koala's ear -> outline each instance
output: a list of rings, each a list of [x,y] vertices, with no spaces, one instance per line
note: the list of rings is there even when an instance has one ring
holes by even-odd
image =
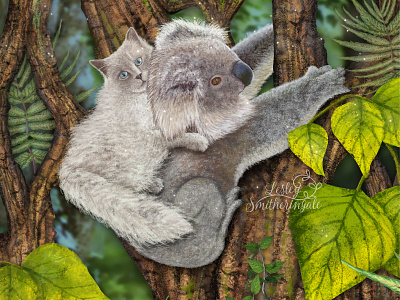
[[[107,71],[108,66],[105,60],[106,59],[100,59],[96,60],[90,60],[89,63],[94,67],[105,77],[107,76],[108,69]]]
[[[130,27],[126,34],[126,40],[132,42],[141,42],[141,40],[139,36],[133,27]]]

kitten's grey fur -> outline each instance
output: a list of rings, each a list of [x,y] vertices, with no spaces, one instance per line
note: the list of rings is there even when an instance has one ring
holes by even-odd
[[[194,233],[164,246],[147,247],[133,242],[135,249],[145,256],[163,264],[181,267],[199,267],[210,263],[217,259],[223,250],[226,232],[234,212],[242,203],[237,199],[239,179],[246,170],[256,163],[279,153],[288,148],[287,136],[290,131],[308,122],[323,104],[331,97],[349,91],[344,85],[344,70],[340,68],[333,70],[329,65],[320,68],[310,67],[304,76],[292,82],[287,83],[257,97],[251,101],[254,106],[254,115],[239,129],[217,140],[203,153],[188,151],[184,149],[174,149],[162,170],[164,187],[158,198],[164,202],[176,204],[192,218]],[[251,35],[232,49],[225,48],[227,57],[233,56],[232,52],[236,52],[240,59],[254,68],[255,77],[252,84],[242,92],[254,97],[264,81],[272,72],[273,50],[273,33],[272,26],[268,26]],[[169,23],[165,28],[169,28],[167,34],[171,34],[169,47],[164,47],[158,55],[169,57],[171,52],[175,55],[175,45],[179,45],[180,38],[186,43],[193,32],[211,42],[214,38],[220,44],[220,36],[208,27],[197,24],[184,26],[181,21]],[[205,57],[200,54],[192,56],[193,60],[210,58],[207,64],[218,64],[221,59],[212,55]],[[180,48],[180,56],[190,55],[194,49],[189,43],[187,48]],[[169,72],[160,61],[156,69],[149,72]],[[235,103],[238,91],[225,94]],[[192,79],[189,75],[186,83],[183,77],[179,79],[183,87]],[[191,73],[202,72],[192,68],[185,71]],[[153,97],[163,97],[152,90]],[[197,30],[186,30],[191,26],[195,26]],[[195,68],[203,68],[200,63]],[[161,98],[151,100],[161,102]],[[169,128],[169,124],[159,123]],[[161,31],[160,38],[165,38]]]
[[[135,241],[141,245],[170,242],[192,231],[192,225],[184,217],[184,213],[172,205],[157,202],[154,194],[159,193],[164,185],[158,176],[159,170],[170,149],[174,147],[186,147],[191,149],[204,151],[208,145],[207,139],[195,133],[188,133],[171,142],[167,142],[155,126],[149,102],[145,91],[148,77],[148,69],[152,47],[139,37],[132,27],[126,35],[126,40],[116,52],[106,59],[90,61],[92,65],[98,69],[104,77],[104,85],[97,97],[97,105],[93,113],[74,128],[67,152],[59,171],[60,185],[67,199],[78,207],[112,228],[118,235],[131,242]],[[128,75],[123,80],[120,76]]]

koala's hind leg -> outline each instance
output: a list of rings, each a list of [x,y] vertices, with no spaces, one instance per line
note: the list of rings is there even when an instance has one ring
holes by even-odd
[[[92,173],[80,168],[75,169],[67,167],[65,163],[60,170],[60,187],[63,189],[66,199],[82,210],[109,226],[120,236],[128,241],[146,245],[149,244],[160,244],[173,241],[193,231],[193,227],[184,217],[178,208],[166,205],[156,200],[156,198],[146,193],[137,193],[128,188],[109,181],[99,175]]]
[[[226,197],[215,181],[207,178],[195,178],[183,184],[176,193],[176,197],[172,200],[175,205],[186,212],[192,223],[194,228],[194,233],[168,244],[168,247],[160,246],[142,247],[144,246],[133,244],[137,251],[147,257],[158,262],[173,266],[190,268],[199,267],[210,263],[219,257],[223,250],[225,245],[225,235],[229,224],[233,214],[241,204],[241,200],[236,200],[226,203]],[[228,196],[235,198],[237,192],[236,190]]]

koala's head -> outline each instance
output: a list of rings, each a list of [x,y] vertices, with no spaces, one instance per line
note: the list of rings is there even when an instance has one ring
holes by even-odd
[[[154,47],[151,46],[137,34],[134,28],[130,28],[127,32],[125,40],[118,50],[105,59],[93,60],[90,61],[91,65],[95,67],[104,77],[104,86],[109,90],[118,91],[122,91],[125,93],[140,93],[146,91],[151,52]]]
[[[155,47],[151,59],[149,80],[147,93],[151,103],[155,122],[159,127],[166,138],[170,140],[179,136],[188,131],[197,132],[203,135],[212,141],[221,137],[241,126],[252,113],[252,105],[240,95],[244,88],[251,83],[253,73],[249,66],[242,62],[234,52],[226,45],[227,35],[224,30],[212,24],[205,24],[191,23],[179,20],[162,26],[156,40]]]

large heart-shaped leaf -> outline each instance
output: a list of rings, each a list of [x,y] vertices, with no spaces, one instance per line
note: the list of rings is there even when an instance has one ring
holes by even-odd
[[[363,99],[357,99],[336,109],[332,117],[332,131],[348,152],[352,155],[359,166],[363,174],[366,175],[369,173],[371,163],[377,154],[383,140],[384,134],[384,122],[380,113],[376,106],[368,101]]]
[[[377,106],[383,118],[384,122],[384,128],[385,132],[383,141],[388,144],[400,147],[400,78],[396,78],[391,80],[381,87],[372,98],[373,103]]]
[[[293,130],[289,133],[287,138],[290,147],[293,153],[301,159],[306,165],[310,167],[319,175],[324,175],[323,166],[323,160],[326,150],[328,142],[328,136],[325,130],[320,126],[316,124],[312,123],[303,125]]]
[[[383,209],[386,215],[392,223],[397,238],[397,242],[396,253],[400,253],[400,186],[396,186],[378,193],[372,197],[372,200],[379,204]],[[392,274],[400,278],[400,260],[394,255],[385,265],[385,269]]]
[[[89,273],[86,267],[74,252],[58,244],[46,244],[38,248],[26,257],[21,267],[11,264],[0,269],[0,299],[10,299],[91,299],[108,299],[101,291]],[[12,296],[16,294],[24,296],[19,298]],[[24,295],[34,295],[30,298]]]
[[[295,249],[299,262],[307,300],[321,299],[328,300],[333,298],[360,282],[366,278],[342,264],[341,260],[346,261],[362,269],[373,272],[378,269],[392,257],[396,242],[393,226],[381,207],[360,191],[345,189],[324,184],[316,192],[307,186],[301,190],[310,194],[313,192],[319,204],[319,209],[309,210],[291,209],[290,216],[290,227],[295,243]],[[314,201],[312,200],[293,200],[297,201]]]

